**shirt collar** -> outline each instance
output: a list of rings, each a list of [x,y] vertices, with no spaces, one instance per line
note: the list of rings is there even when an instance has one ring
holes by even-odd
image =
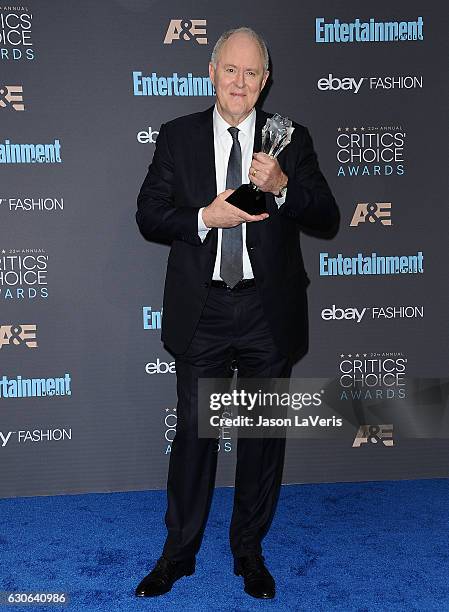
[[[217,134],[221,137],[228,129],[231,125],[224,120],[218,111],[215,104],[213,112],[213,120],[214,128]],[[239,130],[247,136],[251,136],[251,131],[254,129],[256,117],[256,112],[254,108],[253,109],[246,119],[237,126]]]

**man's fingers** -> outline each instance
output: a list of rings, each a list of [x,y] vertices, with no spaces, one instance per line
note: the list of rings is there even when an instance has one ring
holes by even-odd
[[[272,159],[270,156],[265,153],[261,152],[256,152],[254,153],[253,154],[253,160],[264,161],[266,161]]]
[[[228,189],[223,192],[219,194],[218,198],[227,206],[233,206],[227,201],[227,197],[228,197],[235,191],[232,189]]]
[[[245,222],[249,222],[260,221],[265,219],[269,217],[269,213],[262,213],[258,215],[251,215],[243,211],[240,211],[240,218],[244,220]]]
[[[268,176],[266,172],[257,170],[250,169],[249,174],[249,180],[258,186],[260,186],[260,182],[263,182],[267,177]]]
[[[251,168],[258,170],[266,169],[267,167],[267,163],[266,161],[262,162],[257,160],[258,159],[253,159],[251,164]]]
[[[216,219],[218,227],[234,227],[244,222],[248,222],[261,221],[265,219],[269,216],[268,213],[263,213],[259,215],[251,215],[240,209],[227,201],[226,198],[235,191],[232,189],[228,189],[218,195],[216,202],[218,206],[217,211],[220,211]]]

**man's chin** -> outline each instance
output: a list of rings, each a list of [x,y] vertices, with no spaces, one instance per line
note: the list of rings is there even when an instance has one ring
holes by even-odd
[[[231,114],[235,117],[247,116],[251,109],[245,104],[234,104],[230,106],[230,114]]]

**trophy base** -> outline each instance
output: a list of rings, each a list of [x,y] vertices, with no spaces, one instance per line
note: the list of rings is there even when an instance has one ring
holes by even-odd
[[[267,210],[266,208],[265,195],[262,191],[254,189],[250,184],[243,184],[230,195],[226,200],[228,202],[247,213],[253,215],[261,214]]]

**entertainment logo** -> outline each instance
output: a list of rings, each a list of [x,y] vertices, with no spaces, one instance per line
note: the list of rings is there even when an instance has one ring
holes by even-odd
[[[9,325],[0,325],[0,351],[5,346],[24,346],[30,348],[36,348],[38,345],[36,337],[37,326],[34,324],[15,324]]]
[[[335,256],[331,256],[327,253],[320,253],[319,272],[321,276],[382,275],[411,274],[420,274],[424,273],[423,266],[424,254],[420,251],[412,255],[397,255],[381,256],[374,252],[369,255],[365,255],[359,252],[356,256],[345,257],[340,253]]]
[[[406,377],[407,358],[400,352],[387,352],[383,353],[374,352],[370,353],[340,354],[339,368],[340,400],[363,400],[404,399],[406,395]]]
[[[394,175],[401,176],[405,174],[404,153],[406,134],[402,126],[355,126],[337,127],[336,141],[337,177],[368,176],[389,176]]]
[[[3,249],[0,253],[0,298],[7,299],[33,299],[37,298],[48,299],[48,289],[47,274],[49,257],[44,249],[11,249],[7,250]]]
[[[209,76],[195,76],[189,71],[184,77],[175,72],[168,76],[161,76],[154,72],[150,75],[145,75],[140,71],[133,71],[132,75],[133,87],[133,96],[215,96],[215,90]]]
[[[36,144],[12,143],[9,139],[5,139],[4,143],[0,143],[0,164],[18,164],[35,163],[39,164],[46,163],[62,163],[61,154],[61,144],[59,139],[55,139],[54,142],[43,144]]]
[[[164,41],[164,44],[171,44],[175,41],[181,40],[187,42],[195,40],[198,44],[203,45],[208,43],[206,29],[207,23],[207,19],[172,19],[169,24]]]
[[[32,40],[31,37],[33,16],[25,6],[0,6],[0,60],[22,60],[20,59],[32,60],[35,58]]]
[[[320,43],[347,43],[358,42],[362,43],[377,42],[389,42],[422,41],[424,37],[423,30],[423,19],[420,15],[415,21],[387,21],[389,22],[376,21],[373,17],[366,21],[362,21],[358,18],[351,22],[345,22],[341,21],[337,18],[330,22],[326,22],[324,17],[315,18],[315,42]]]
[[[162,320],[162,316],[163,308],[159,311],[155,310],[152,310],[152,307],[144,306],[143,309],[143,328],[146,330],[156,330],[161,329]]]
[[[12,109],[16,111],[24,111],[25,107],[23,103],[23,87],[19,85],[0,85],[0,108],[8,108]]]
[[[63,377],[35,378],[25,378],[19,375],[14,378],[8,378],[5,374],[0,379],[0,398],[18,398],[41,397],[68,396],[72,394],[71,384],[72,380],[69,373],[65,373]]]

